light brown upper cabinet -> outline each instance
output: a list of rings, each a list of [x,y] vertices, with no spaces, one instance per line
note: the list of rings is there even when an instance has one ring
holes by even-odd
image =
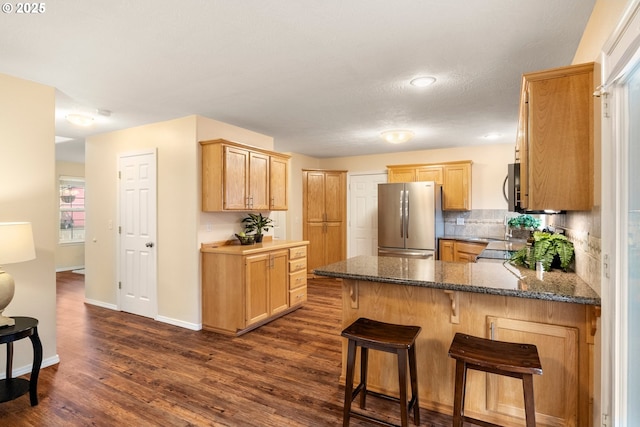
[[[309,241],[309,247],[307,260],[307,270],[310,274],[314,268],[346,259],[346,171],[312,170],[303,170],[303,239]]]
[[[214,212],[219,211],[249,211],[288,210],[287,200],[288,164],[289,156],[221,139],[208,141],[201,141],[202,151],[202,210]]]
[[[594,104],[593,63],[589,63],[524,74],[522,81],[520,110],[515,159],[520,165],[520,204],[523,209],[534,210],[590,210],[593,206],[593,183],[594,179],[593,156],[593,126]]]
[[[443,197],[442,205],[444,210],[457,211],[462,211],[471,210],[471,161],[461,161],[457,162],[449,162],[437,164],[388,165],[388,182],[404,182],[427,181],[434,181],[442,185]]]

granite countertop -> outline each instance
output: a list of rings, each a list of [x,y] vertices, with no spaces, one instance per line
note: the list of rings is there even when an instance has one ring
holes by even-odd
[[[272,240],[248,245],[240,245],[239,242],[233,242],[233,244],[228,244],[228,242],[216,243],[203,243],[201,246],[201,253],[213,253],[237,255],[248,255],[261,252],[294,247],[298,246],[309,245],[308,241],[273,240]]]
[[[601,305],[600,296],[585,282],[574,273],[558,271],[545,272],[542,280],[537,279],[535,271],[513,265],[507,261],[484,263],[464,263],[446,262],[429,259],[418,259],[394,257],[358,256],[347,260],[314,269],[314,274],[321,276],[368,281],[469,292],[593,305]]]

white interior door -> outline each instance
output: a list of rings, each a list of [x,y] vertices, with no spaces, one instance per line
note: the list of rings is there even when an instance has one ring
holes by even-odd
[[[387,182],[387,173],[365,173],[363,174],[354,174],[350,175],[349,192],[349,234],[348,257],[352,257],[360,255],[377,255],[378,243],[377,190],[378,184]]]
[[[157,208],[156,201],[156,153],[154,151],[120,156],[119,161],[120,184],[119,193],[119,222],[120,226],[119,265],[120,310],[147,317],[155,318],[157,314],[157,281],[156,212]]]

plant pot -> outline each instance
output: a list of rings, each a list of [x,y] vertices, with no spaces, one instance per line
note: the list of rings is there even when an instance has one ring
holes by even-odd
[[[263,234],[255,234],[255,242],[257,243],[261,243],[263,239]]]

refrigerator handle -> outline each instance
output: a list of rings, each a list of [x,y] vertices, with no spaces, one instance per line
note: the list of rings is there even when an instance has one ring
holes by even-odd
[[[404,217],[405,219],[405,236],[408,240],[409,234],[410,204],[409,192],[410,191],[406,190],[405,195],[405,213]]]
[[[404,227],[404,217],[403,213],[404,207],[404,190],[401,190],[400,193],[400,205],[399,203],[400,209],[400,220],[401,218],[400,225],[400,238],[404,237],[403,233]]]

